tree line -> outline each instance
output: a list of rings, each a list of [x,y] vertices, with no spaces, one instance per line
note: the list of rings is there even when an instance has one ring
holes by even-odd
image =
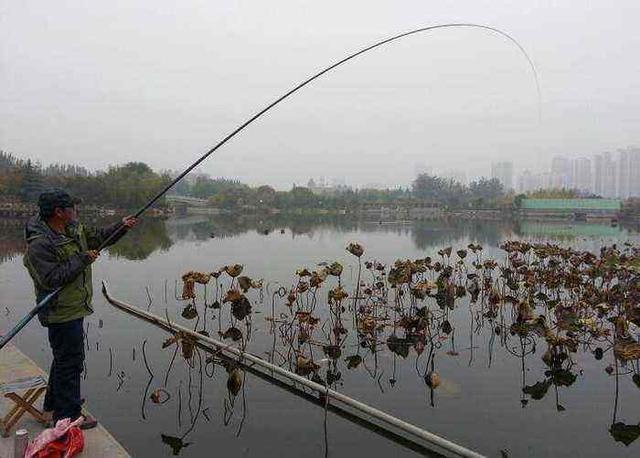
[[[168,175],[155,173],[146,163],[132,162],[122,165],[109,167],[107,170],[91,172],[82,167],[72,165],[54,164],[45,167],[29,159],[24,160],[4,151],[0,151],[0,195],[6,200],[25,202],[35,202],[42,191],[51,188],[61,188],[82,199],[84,204],[110,208],[121,208],[132,209],[143,205],[172,180]],[[163,199],[156,205],[160,207],[167,205]]]
[[[346,187],[318,191],[302,186],[293,186],[289,191],[280,191],[268,185],[250,186],[237,180],[214,178],[203,174],[180,181],[169,193],[207,199],[211,206],[228,210],[259,209],[304,210],[351,210],[368,204],[389,206],[419,203],[424,203],[449,209],[518,208],[523,198],[580,198],[578,191],[567,189],[546,189],[518,195],[506,191],[497,179],[480,178],[468,184],[429,174],[420,174],[407,188],[381,189],[354,189]],[[28,159],[21,159],[0,149],[0,198],[30,202],[35,202],[39,193],[44,189],[54,187],[62,188],[82,198],[86,204],[112,208],[134,209],[143,205],[172,180],[175,175],[168,171],[155,172],[145,163],[135,162],[109,167],[105,170],[91,171],[78,165],[56,164],[45,166]],[[162,198],[158,203],[159,208],[167,204]]]

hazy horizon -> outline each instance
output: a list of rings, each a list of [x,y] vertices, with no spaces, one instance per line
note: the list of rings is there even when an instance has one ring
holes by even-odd
[[[130,161],[142,161],[157,169],[182,170],[246,119],[305,78],[363,46],[409,29],[450,22],[470,22],[494,26],[512,35],[525,48],[537,68],[541,91],[541,119],[532,72],[518,48],[503,37],[481,30],[451,29],[413,36],[362,56],[311,84],[252,125],[196,170],[253,184],[269,184],[280,189],[307,182],[310,177],[343,178],[349,185],[410,183],[420,163],[435,171],[462,170],[470,178],[490,175],[491,161],[512,160],[517,170],[547,168],[553,155],[586,156],[640,144],[640,83],[637,79],[640,62],[640,34],[633,32],[640,8],[634,1],[550,5],[541,1],[523,5],[505,1],[419,2],[365,1],[308,3],[285,0],[277,5],[253,1],[223,5],[200,1],[186,6],[167,1],[59,2],[1,0],[0,149],[44,162],[73,163],[93,170]]]

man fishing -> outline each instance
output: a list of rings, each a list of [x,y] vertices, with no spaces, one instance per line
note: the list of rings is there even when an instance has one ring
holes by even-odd
[[[34,283],[37,303],[58,287],[63,288],[38,315],[41,324],[48,328],[48,337],[53,355],[48,386],[44,401],[45,414],[51,415],[54,424],[62,418],[77,419],[81,414],[84,418],[82,429],[89,429],[98,425],[95,419],[80,412],[82,403],[80,383],[84,360],[83,320],[92,313],[92,277],[91,264],[98,258],[101,245],[108,239],[108,245],[113,244],[138,222],[135,217],[127,216],[122,221],[104,228],[88,228],[79,223],[77,217],[79,200],[59,188],[43,192],[38,198],[39,214],[28,221],[25,228],[27,247],[24,263]]]

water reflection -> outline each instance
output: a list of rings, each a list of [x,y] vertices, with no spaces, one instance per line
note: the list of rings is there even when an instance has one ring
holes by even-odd
[[[26,248],[25,245],[23,235],[23,225],[21,220],[4,219],[0,218],[0,264],[11,260],[15,257],[22,254]]]
[[[628,236],[632,229],[597,224],[552,222],[548,223],[511,220],[490,221],[482,220],[446,219],[415,221],[401,221],[357,220],[343,216],[286,215],[224,215],[215,217],[203,216],[190,216],[182,218],[158,219],[144,219],[138,227],[115,245],[109,248],[108,252],[116,257],[131,260],[144,260],[157,251],[167,251],[175,242],[193,240],[202,241],[214,238],[229,238],[251,233],[267,236],[273,233],[288,232],[292,237],[301,236],[313,237],[318,232],[328,230],[338,234],[358,231],[402,235],[412,237],[416,249],[423,250],[431,247],[458,243],[465,240],[474,240],[489,246],[496,246],[503,240],[514,236],[526,238],[552,238],[556,240],[570,241],[579,238],[619,238]],[[0,264],[10,260],[24,252],[23,231],[24,221],[3,219],[0,237]],[[114,219],[91,219],[85,223],[99,226],[111,223]]]
[[[141,224],[114,245],[108,248],[109,254],[118,258],[123,258],[129,260],[143,260],[147,258],[156,251],[166,251],[173,245],[173,241],[168,235],[166,227],[166,222],[163,220],[142,220]]]

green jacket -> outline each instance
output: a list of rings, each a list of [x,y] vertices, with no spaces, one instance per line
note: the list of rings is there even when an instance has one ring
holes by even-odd
[[[36,302],[40,302],[46,295],[58,287],[63,286],[61,291],[38,316],[42,326],[57,323],[61,323],[84,317],[92,313],[91,301],[93,295],[91,261],[86,251],[97,249],[118,226],[118,222],[103,229],[86,228],[81,224],[69,225],[64,234],[56,233],[40,217],[34,217],[25,225],[25,236],[27,248],[23,261],[34,283],[36,295]],[[125,233],[123,229],[109,244],[115,243]]]

